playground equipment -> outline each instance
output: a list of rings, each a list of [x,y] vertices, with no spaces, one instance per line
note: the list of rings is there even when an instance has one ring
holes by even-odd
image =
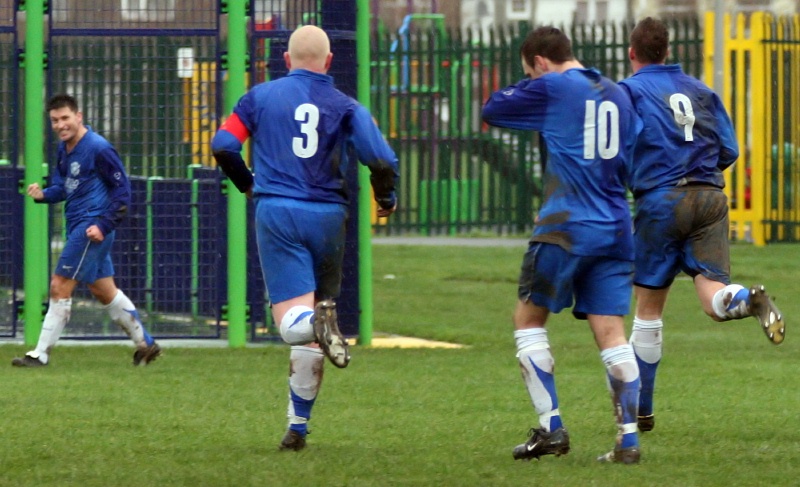
[[[529,133],[490,130],[479,118],[484,99],[504,82],[499,62],[507,55],[506,37],[488,42],[480,36],[447,31],[443,14],[410,14],[405,17],[396,35],[378,34],[372,65],[373,112],[398,152],[402,161],[401,194],[404,205],[390,224],[424,234],[439,233],[455,234],[482,224],[488,229],[501,227],[522,216],[522,221],[533,221],[528,217],[538,193],[537,161],[538,153],[530,144],[536,138]],[[494,206],[482,211],[487,203]]]

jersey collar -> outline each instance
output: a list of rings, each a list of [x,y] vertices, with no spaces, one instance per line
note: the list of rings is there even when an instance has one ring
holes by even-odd
[[[328,82],[333,83],[333,78],[327,74],[317,73],[304,69],[295,69],[289,72],[288,76],[299,76],[312,78]]]

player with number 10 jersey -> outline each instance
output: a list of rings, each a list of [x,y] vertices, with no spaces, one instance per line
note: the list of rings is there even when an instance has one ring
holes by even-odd
[[[483,120],[492,126],[538,131],[546,143],[548,156],[544,177],[544,197],[520,271],[516,306],[512,316],[518,363],[539,423],[529,430],[529,440],[513,448],[513,459],[527,460],[545,455],[562,456],[570,451],[570,439],[560,413],[561,407],[556,390],[554,360],[546,327],[549,315],[570,307],[577,318],[587,320],[604,364],[617,425],[614,448],[597,459],[603,462],[638,463],[640,455],[636,421],[639,385],[639,374],[634,354],[625,337],[623,317],[630,309],[633,248],[631,217],[625,193],[635,142],[641,126],[628,97],[620,87],[593,69],[586,69],[573,55],[569,38],[559,29],[546,25],[529,32],[519,50],[525,80],[493,93],[482,109]]]
[[[569,69],[563,73],[548,73],[536,79],[527,79],[493,94],[483,109],[483,119],[492,125],[518,129],[539,131],[546,141],[548,156],[544,180],[544,201],[540,210],[531,241],[557,244],[571,254],[585,256],[606,256],[629,261],[633,260],[630,211],[626,197],[626,185],[636,138],[642,127],[626,95],[616,84],[593,69]]]

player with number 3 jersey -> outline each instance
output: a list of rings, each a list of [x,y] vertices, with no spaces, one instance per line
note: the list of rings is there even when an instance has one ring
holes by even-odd
[[[256,210],[256,234],[261,265],[271,303],[274,320],[279,326],[281,337],[291,345],[288,408],[289,427],[279,447],[284,450],[299,450],[305,447],[308,420],[322,382],[324,355],[337,367],[345,368],[350,360],[348,344],[338,328],[335,299],[340,295],[349,191],[344,184],[351,153],[372,172],[370,180],[378,207],[377,216],[387,218],[395,209],[398,160],[365,107],[338,90],[328,72],[333,56],[327,34],[315,25],[299,27],[290,37],[287,52],[283,56],[290,73],[285,77],[257,85],[240,98],[233,111],[212,140],[212,149],[218,164],[239,190],[253,197]],[[251,137],[253,176],[240,155],[242,144]]]

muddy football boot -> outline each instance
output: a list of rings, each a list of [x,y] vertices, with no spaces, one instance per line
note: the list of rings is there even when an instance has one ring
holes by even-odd
[[[638,445],[637,447],[617,448],[597,458],[598,462],[609,463],[636,464],[640,462],[640,453]]]
[[[315,337],[323,352],[336,367],[343,368],[347,367],[350,361],[349,344],[339,330],[335,302],[331,300],[324,300],[317,303],[315,307],[314,323],[313,326]]]
[[[516,460],[529,460],[534,458],[538,459],[542,456],[547,455],[552,455],[559,456],[567,454],[570,449],[568,431],[563,427],[550,432],[546,432],[542,429],[531,429],[529,432],[529,438],[526,442],[515,447],[513,451],[513,458]]]
[[[159,356],[161,355],[161,349],[159,345],[154,341],[153,344],[148,346],[144,348],[138,349],[134,352],[133,359],[133,365],[136,366],[142,365],[146,365],[155,360]]]
[[[749,307],[750,314],[758,320],[764,332],[769,340],[776,345],[782,343],[785,337],[785,327],[782,314],[775,304],[772,298],[767,294],[763,285],[757,285],[750,288]]]
[[[288,450],[297,451],[301,450],[306,447],[306,442],[305,437],[301,434],[293,430],[289,429],[284,436],[279,446],[279,450]]]
[[[43,367],[48,364],[42,362],[37,358],[32,357],[28,355],[24,355],[23,357],[16,357],[12,359],[12,366],[21,367]]]

